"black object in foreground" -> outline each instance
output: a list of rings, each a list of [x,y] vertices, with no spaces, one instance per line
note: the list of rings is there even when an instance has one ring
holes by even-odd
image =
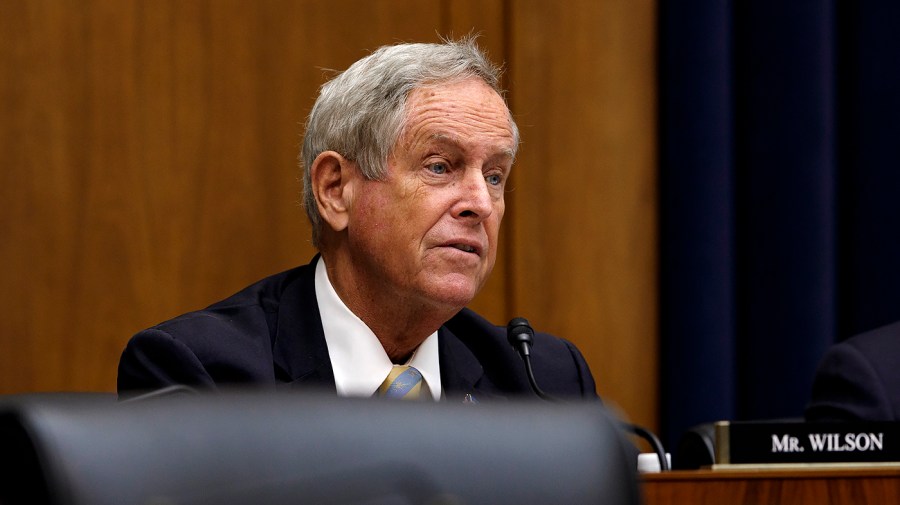
[[[25,395],[0,402],[0,503],[11,505],[22,503],[63,505],[192,504],[411,504],[428,503],[507,504],[639,504],[636,474],[627,442],[617,424],[599,404],[546,404],[526,402],[468,404],[390,402],[285,393],[233,393],[173,396],[119,404],[90,397]]]

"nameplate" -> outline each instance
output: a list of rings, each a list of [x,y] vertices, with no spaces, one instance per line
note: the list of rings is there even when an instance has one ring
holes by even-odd
[[[716,464],[830,463],[851,462],[900,462],[900,422],[856,422],[834,423],[723,421],[716,424]]]

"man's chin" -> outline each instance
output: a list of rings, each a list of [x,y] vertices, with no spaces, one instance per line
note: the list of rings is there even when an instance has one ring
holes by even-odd
[[[457,311],[468,305],[473,300],[480,290],[483,283],[475,280],[470,277],[456,278],[446,279],[442,282],[434,284],[437,289],[432,289],[429,296],[438,304]]]

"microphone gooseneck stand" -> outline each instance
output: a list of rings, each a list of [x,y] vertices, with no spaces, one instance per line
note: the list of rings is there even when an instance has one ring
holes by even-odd
[[[529,384],[536,395],[543,400],[551,402],[563,403],[563,400],[547,394],[539,387],[536,381],[531,361],[531,347],[533,343],[534,331],[527,320],[523,318],[514,318],[507,324],[507,335],[508,341],[513,348],[520,356],[523,361]],[[666,471],[670,470],[664,447],[656,435],[647,429],[635,424],[620,421],[622,428],[631,433],[647,441],[658,457],[661,471]]]

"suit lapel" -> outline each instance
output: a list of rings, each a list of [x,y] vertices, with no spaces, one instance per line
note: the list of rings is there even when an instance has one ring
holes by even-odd
[[[273,345],[273,357],[277,379],[285,386],[292,388],[308,388],[336,392],[335,382],[315,293],[315,266],[320,256],[316,255],[310,264],[299,269],[299,275],[285,286],[278,308],[276,335]]]
[[[484,370],[477,358],[459,338],[444,325],[439,331],[439,355],[442,386],[445,400],[452,403],[459,403],[473,399],[477,402],[487,399],[494,399],[503,398],[492,391],[488,384],[484,380]]]

